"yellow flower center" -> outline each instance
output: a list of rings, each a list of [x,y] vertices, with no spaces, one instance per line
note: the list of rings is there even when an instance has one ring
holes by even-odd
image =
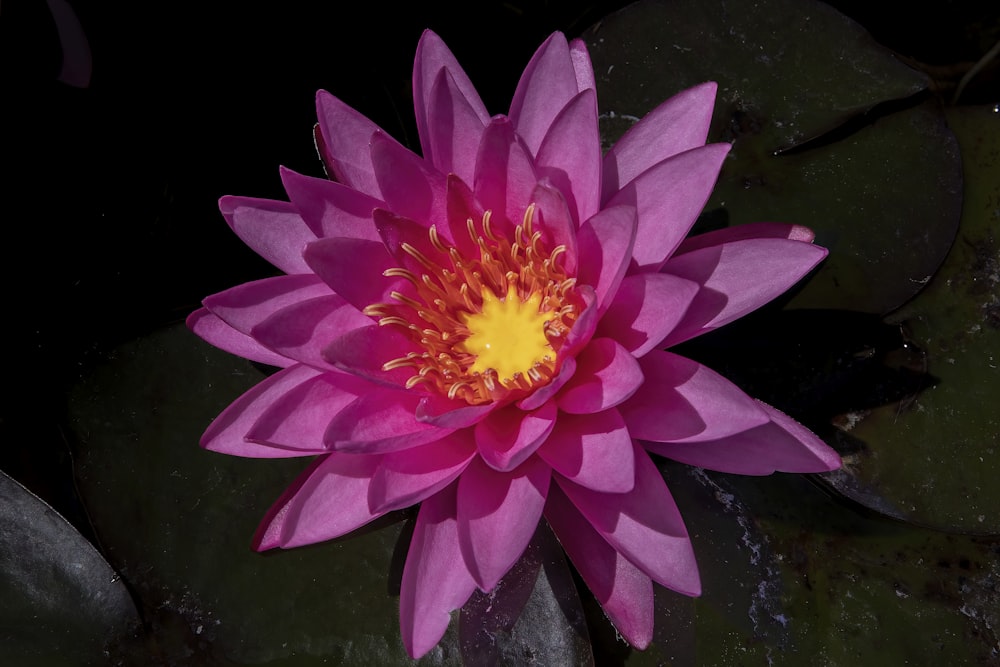
[[[364,310],[365,314],[379,318],[379,325],[401,327],[424,350],[385,362],[383,370],[410,367],[415,371],[405,386],[428,385],[449,398],[459,398],[473,405],[498,400],[513,400],[549,382],[559,369],[558,352],[584,304],[575,289],[575,278],[568,277],[559,259],[566,249],[561,245],[547,253],[539,232],[531,230],[535,206],[531,204],[510,239],[495,234],[490,225],[490,212],[486,213],[478,227],[472,219],[467,220],[468,235],[478,249],[478,257],[467,257],[457,248],[444,245],[433,225],[429,230],[430,244],[440,257],[437,261],[407,243],[400,247],[422,267],[422,275],[402,267],[386,270],[386,277],[403,277],[415,287],[415,297],[392,291],[393,302],[372,304]]]

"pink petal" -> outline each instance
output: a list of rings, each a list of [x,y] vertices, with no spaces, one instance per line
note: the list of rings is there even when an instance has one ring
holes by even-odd
[[[643,382],[643,374],[638,362],[627,350],[610,338],[595,338],[577,357],[577,371],[572,379],[558,396],[558,408],[564,412],[575,414],[587,414],[599,412],[615,406],[630,398]]]
[[[536,185],[530,199],[535,205],[533,229],[541,233],[543,241],[550,254],[559,245],[565,246],[566,251],[560,254],[558,260],[568,275],[574,275],[576,272],[578,253],[576,238],[576,225],[567,203],[560,189],[554,187],[548,179],[544,179]]]
[[[511,404],[493,412],[475,425],[475,437],[480,454],[486,464],[498,471],[503,472],[513,470],[534,453],[551,432],[555,424],[557,411],[554,403],[549,401],[533,412],[525,412]]]
[[[330,180],[305,176],[283,167],[280,171],[285,190],[306,224],[317,238],[344,237],[378,241],[371,214],[375,208],[384,206],[383,202],[344,185]]]
[[[573,213],[573,218],[577,224],[595,215],[600,208],[601,148],[598,126],[596,92],[590,88],[576,95],[557,115],[537,151],[536,160],[541,175],[549,178],[565,196]]]
[[[544,515],[573,564],[617,630],[629,644],[640,649],[646,648],[652,639],[654,624],[654,593],[651,579],[612,547],[577,510],[556,484],[549,489]]]
[[[596,89],[595,79],[592,65],[586,45],[581,39],[574,39],[569,43],[570,55],[573,65],[577,83],[577,89],[581,91],[588,89]]]
[[[579,259],[577,276],[579,284],[593,286],[596,295],[599,311],[604,312],[616,293],[634,252],[637,224],[635,209],[627,206],[619,206],[612,208],[607,208],[583,223],[578,234]]]
[[[398,214],[420,222],[427,228],[433,222],[446,219],[445,176],[424,159],[405,148],[383,133],[376,133],[372,138],[371,152],[374,172],[382,193],[382,197],[389,209]]]
[[[698,284],[669,274],[661,273],[640,273],[625,277],[607,311],[598,324],[595,335],[614,339],[636,357],[640,357],[658,346],[678,324],[700,288]]]
[[[464,96],[450,71],[442,68],[438,73],[429,97],[429,105],[427,117],[430,121],[426,126],[428,150],[424,150],[424,155],[442,174],[454,173],[471,184],[474,178],[476,158],[481,137],[490,117],[481,114]]]
[[[337,295],[331,294],[292,304],[278,311],[253,328],[252,335],[263,344],[286,357],[320,368],[335,368],[321,356],[323,349],[333,340],[352,330],[371,325],[373,321]]]
[[[513,227],[521,222],[538,179],[531,154],[521,139],[515,133],[510,120],[504,117],[498,117],[491,120],[484,133],[480,145],[473,188],[477,199],[485,209],[492,211],[491,222],[496,233],[509,236],[513,231]]]
[[[607,201],[619,190],[640,174],[665,159],[704,144],[707,136],[713,111],[717,85],[713,82],[708,82],[683,91],[662,103],[629,129],[606,154],[603,161],[603,178],[602,201]]]
[[[325,444],[340,451],[371,454],[395,451],[429,443],[449,435],[453,431],[415,420],[414,411],[422,395],[407,390],[379,387],[374,387],[334,414],[324,436]]]
[[[402,640],[410,657],[420,658],[435,646],[444,634],[451,620],[451,612],[462,607],[476,588],[476,583],[465,567],[459,544],[456,514],[455,485],[423,501],[421,506],[403,571],[400,594],[400,620]]]
[[[813,242],[815,235],[809,228],[803,226],[783,223],[763,222],[757,222],[728,227],[686,238],[674,253],[674,257],[699,249],[745,239],[768,238],[787,239],[809,243]]]
[[[681,516],[658,470],[643,450],[635,446],[635,487],[630,493],[612,494],[595,492],[556,476],[556,481],[575,506],[606,541],[653,580],[678,592],[695,596],[700,594],[701,588],[693,549]]]
[[[191,331],[212,345],[228,352],[253,361],[280,367],[288,367],[293,361],[263,346],[249,335],[241,332],[231,326],[205,308],[200,308],[189,315],[186,320],[186,324]]]
[[[532,459],[510,473],[498,473],[476,458],[462,474],[458,481],[457,512],[459,542],[466,566],[481,590],[489,593],[521,556],[536,530],[538,521],[541,517],[551,477],[550,468],[538,459]]]
[[[344,535],[368,523],[382,514],[370,512],[367,500],[368,487],[381,457],[333,453],[318,458],[296,481],[269,510],[254,539],[254,549],[259,551],[277,547],[288,548],[321,542]]]
[[[201,438],[200,443],[203,448],[213,451],[238,456],[257,458],[276,458],[309,455],[317,452],[293,451],[264,444],[246,441],[245,436],[261,415],[285,394],[303,385],[307,386],[321,373],[303,365],[295,365],[275,373],[253,387],[226,408],[207,428]]]
[[[617,410],[611,409],[600,413],[580,415],[561,415],[553,431],[538,451],[538,455],[550,465],[556,472],[579,485],[596,491],[610,493],[626,493],[634,488],[634,451],[630,434],[623,419]]]
[[[490,116],[470,79],[452,53],[438,35],[429,30],[425,30],[417,46],[413,70],[413,95],[416,120],[423,156],[440,167],[439,157],[435,151],[437,138],[442,134],[442,128],[432,127],[436,123],[441,122],[438,117],[442,112],[448,113],[448,106],[441,107],[441,100],[436,97],[441,93],[434,88],[443,72],[447,72],[449,87],[454,86],[455,92],[452,102],[464,107],[458,114],[470,110],[483,126],[489,122]]]
[[[381,242],[347,238],[330,238],[317,240],[307,247],[305,254],[306,260],[318,276],[336,293],[360,311],[370,305],[390,301],[392,291],[398,291],[408,294],[412,292],[410,284],[404,278],[386,278],[383,271],[400,266]]]
[[[322,283],[314,274],[276,276],[242,284],[208,297],[203,302],[206,308],[239,331],[251,335],[253,328],[276,312],[291,305],[314,298],[331,294],[330,288]]]
[[[752,311],[788,290],[826,257],[827,249],[799,241],[771,238],[759,238],[728,242],[692,251],[670,259],[662,271],[699,283],[701,288],[681,322],[667,338],[664,345],[673,345],[730,322]]]
[[[425,351],[395,326],[371,326],[352,330],[336,339],[322,350],[322,357],[335,367],[379,384],[396,386],[402,388],[414,373],[412,368],[403,367],[385,371],[382,366],[393,359],[405,357],[410,353],[420,354]],[[415,388],[412,393],[423,395]]]
[[[273,399],[269,405],[259,415],[245,435],[246,440],[307,453],[325,453],[329,450],[324,442],[324,435],[333,416],[371,389],[371,385],[359,378],[338,371],[324,373],[299,384]]]
[[[771,417],[771,422],[725,438],[706,442],[684,443],[645,443],[648,450],[691,465],[729,473],[749,475],[767,475],[774,472],[811,473],[824,472],[837,469],[842,464],[839,455],[805,427],[768,405],[759,402],[760,407]]]
[[[413,220],[383,209],[376,209],[373,215],[376,227],[386,249],[395,259],[396,265],[411,270],[417,277],[427,273],[428,269],[417,259],[404,250],[404,244],[412,247],[431,262],[450,267],[450,257],[437,250],[431,242],[427,227]]]
[[[574,356],[589,343],[595,331],[600,315],[598,311],[597,297],[594,290],[591,286],[578,284],[577,291],[584,303],[584,308],[571,328],[565,339],[559,355],[564,358],[563,365],[567,362],[571,356]]]
[[[519,135],[523,138],[531,153],[536,154],[549,128],[558,114],[580,91],[577,86],[577,71],[566,40],[562,33],[556,31],[537,50],[523,72],[513,96],[509,115]]]
[[[559,371],[547,385],[541,387],[531,394],[516,403],[517,407],[525,411],[533,411],[546,403],[574,376],[576,369],[576,361],[571,355],[563,360]]]
[[[411,506],[438,492],[457,478],[466,468],[477,452],[470,430],[460,431],[429,444],[386,454],[382,457],[382,461],[372,480],[368,497],[369,505],[373,511],[386,512]]]
[[[609,199],[608,206],[623,205],[636,207],[638,223],[633,257],[641,271],[654,271],[659,269],[684,238],[702,211],[712,192],[724,159],[731,147],[728,143],[702,146],[669,158],[642,173]]]
[[[476,424],[501,406],[496,402],[479,405],[470,405],[463,400],[452,400],[435,392],[423,397],[418,404],[414,414],[419,421],[446,428],[465,428]]]
[[[467,221],[471,219],[478,224],[482,221],[485,210],[481,207],[472,190],[463,180],[453,174],[449,174],[446,183],[447,215],[447,223],[444,227],[438,225],[437,231],[459,250],[466,258],[475,258],[479,256],[479,247],[469,234]]]
[[[619,407],[633,437],[658,442],[699,442],[723,438],[764,424],[770,420],[759,404],[722,376],[696,362],[665,351],[653,350],[639,360],[645,379],[644,383],[634,396]]]
[[[291,274],[312,273],[301,255],[305,246],[316,239],[316,235],[312,232],[291,203],[242,197],[226,196],[220,199],[219,206],[224,218],[239,238],[258,254],[284,273]]]
[[[345,185],[377,199],[382,199],[382,193],[375,176],[370,148],[372,136],[377,132],[381,133],[380,127],[326,91],[318,91],[316,98],[316,106],[322,143],[324,161],[339,181]]]

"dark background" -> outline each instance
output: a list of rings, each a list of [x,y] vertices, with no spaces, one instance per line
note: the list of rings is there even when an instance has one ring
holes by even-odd
[[[272,271],[231,233],[215,208],[224,193],[282,199],[278,165],[313,175],[322,173],[311,139],[316,89],[328,89],[411,147],[417,146],[410,99],[411,58],[423,28],[435,29],[450,45],[493,113],[504,112],[522,69],[537,46],[555,29],[574,37],[627,1],[467,2],[389,3],[291,2],[252,5],[244,2],[71,2],[85,30],[93,56],[93,74],[87,89],[57,81],[63,52],[46,2],[4,0],[0,17],[0,86],[2,90],[3,230],[5,394],[0,403],[0,468],[46,499],[87,533],[87,526],[72,490],[72,446],[61,427],[65,391],[115,344],[187,315],[207,295]],[[912,2],[831,2],[867,27],[877,40],[932,75],[945,91],[1000,38],[1000,2],[934,1],[919,11]],[[998,102],[996,65],[962,97],[965,103]]]

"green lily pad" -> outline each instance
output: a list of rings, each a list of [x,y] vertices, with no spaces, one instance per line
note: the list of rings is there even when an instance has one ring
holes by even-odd
[[[67,521],[48,505],[7,475],[0,472],[0,632],[0,643],[5,664],[16,664],[23,667],[47,667],[106,664],[109,647],[127,643],[138,631],[139,621],[135,606],[120,576],[85,538]]]
[[[943,260],[952,242],[961,209],[961,163],[955,141],[935,105],[900,102],[925,90],[926,78],[899,62],[854,22],[819,2],[796,0],[705,2],[701,0],[642,1],[604,19],[584,34],[594,62],[603,117],[602,135],[609,144],[663,99],[702,81],[715,80],[720,85],[709,141],[730,141],[734,145],[707,209],[706,223],[735,225],[760,220],[798,223],[812,228],[831,256],[790,305],[802,307],[852,309],[882,314],[896,308],[919,291]]]
[[[847,458],[844,472],[828,478],[838,488],[850,483],[878,490],[879,495],[892,501],[905,519],[945,529],[974,533],[1000,534],[1000,487],[995,483],[1000,475],[1000,316],[1000,115],[992,108],[951,108],[947,116],[961,143],[965,164],[966,194],[964,212],[957,240],[944,264],[919,296],[886,319],[907,329],[910,337],[926,354],[926,370],[938,379],[934,387],[877,409],[848,413],[839,421],[844,433],[866,445],[854,456]]]

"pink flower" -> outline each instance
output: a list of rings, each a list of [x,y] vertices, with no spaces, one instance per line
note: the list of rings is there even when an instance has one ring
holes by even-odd
[[[517,85],[509,114],[490,117],[467,75],[438,36],[426,31],[417,48],[412,86],[423,158],[400,145],[363,116],[324,91],[317,95],[317,146],[334,181],[281,171],[289,202],[223,197],[222,214],[240,238],[284,273],[209,296],[188,323],[204,339],[237,355],[283,368],[231,404],[207,429],[201,444],[210,450],[247,457],[316,457],[269,512],[255,537],[254,548],[292,547],[339,537],[390,511],[421,504],[401,583],[400,613],[403,642],[411,656],[422,656],[440,640],[451,618],[477,588],[490,592],[520,557],[543,515],[619,632],[635,647],[645,648],[653,635],[653,581],[686,595],[700,594],[698,570],[685,525],[649,452],[709,469],[742,474],[827,471],[839,467],[839,457],[806,429],[700,364],[661,349],[729,323],[787,290],[826,256],[807,228],[757,223],[685,239],[709,196],[730,145],[705,143],[717,86],[705,83],[669,99],[636,124],[602,159],[593,71],[584,44],[554,33],[536,52]]]

